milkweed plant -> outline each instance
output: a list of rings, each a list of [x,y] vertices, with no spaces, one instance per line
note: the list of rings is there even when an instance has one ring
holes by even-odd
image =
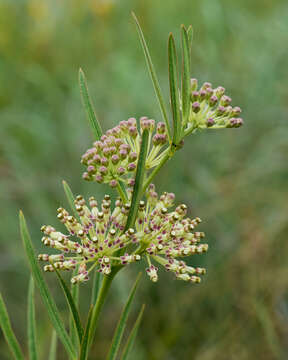
[[[20,210],[20,229],[32,276],[29,284],[27,321],[29,359],[38,360],[34,298],[34,283],[37,287],[54,328],[51,338],[49,360],[57,359],[57,338],[61,341],[70,360],[87,359],[94,337],[100,313],[112,282],[118,272],[136,262],[141,262],[149,279],[153,282],[158,282],[158,268],[163,267],[176,279],[196,284],[200,283],[207,270],[201,267],[188,265],[185,259],[196,254],[205,254],[208,249],[204,233],[197,229],[202,220],[198,217],[191,218],[186,205],[178,203],[175,194],[170,192],[157,193],[153,180],[163,166],[183,147],[187,137],[200,131],[241,127],[243,120],[239,116],[242,110],[237,106],[232,106],[232,102],[222,86],[213,87],[208,81],[200,85],[196,79],[190,77],[190,62],[192,27],[181,26],[182,63],[180,72],[181,84],[178,84],[178,64],[173,34],[168,35],[168,68],[170,91],[171,117],[166,107],[146,42],[136,16],[132,14],[138,33],[163,119],[158,122],[145,116],[138,119],[132,118],[122,121],[104,133],[96,116],[83,71],[79,70],[79,82],[82,99],[95,139],[80,159],[83,166],[82,179],[99,184],[108,184],[118,194],[115,202],[107,194],[99,204],[93,196],[86,199],[80,195],[75,197],[67,183],[62,181],[70,208],[57,208],[57,217],[60,223],[57,229],[48,224],[41,227],[43,248],[42,254],[35,254],[23,214]],[[126,341],[122,346],[122,339],[130,309],[140,277],[138,276],[130,293],[119,320],[107,356],[108,360],[119,358],[128,359],[144,310],[143,305]],[[47,273],[55,273],[60,283],[69,307],[69,333],[66,329],[40,267]],[[24,359],[24,355],[12,329],[5,305],[1,295],[0,302],[0,317],[3,334],[15,359]],[[89,281],[93,282],[91,305],[84,324],[79,314],[79,294],[82,284]],[[62,272],[70,271],[70,286],[62,276]]]

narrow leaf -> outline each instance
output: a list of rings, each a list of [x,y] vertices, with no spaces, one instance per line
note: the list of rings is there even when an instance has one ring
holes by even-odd
[[[193,41],[193,29],[192,25],[189,25],[187,29],[188,40],[189,46],[189,51],[191,57],[192,39]]]
[[[13,355],[14,359],[19,360],[24,360],[24,357],[21,349],[14,333],[12,329],[10,321],[6,307],[3,299],[1,293],[0,294],[0,325],[2,329],[5,338],[10,350]]]
[[[126,325],[127,319],[131,309],[131,305],[135,295],[136,290],[140,280],[142,274],[140,273],[139,273],[133,286],[126,303],[124,307],[120,318],[116,329],[113,337],[111,345],[110,350],[106,359],[108,360],[112,360],[116,359],[117,355],[120,345],[121,341]]]
[[[73,316],[70,311],[69,322],[69,332],[71,340],[72,343],[75,348],[78,346],[79,342],[77,331],[74,320]],[[75,285],[71,284],[71,294],[75,304],[78,309],[79,301],[79,285],[77,282]],[[78,272],[78,267],[77,265],[73,272],[73,276],[76,276]]]
[[[145,58],[148,69],[153,85],[155,92],[160,108],[162,116],[165,122],[167,128],[169,141],[171,141],[171,131],[169,122],[165,105],[158,79],[152,61],[147,44],[146,43],[141,27],[135,14],[132,11],[132,16],[136,25],[139,38],[141,43]]]
[[[81,345],[80,354],[79,360],[86,360],[88,352],[89,339],[89,335],[91,324],[92,317],[93,311],[94,306],[92,305],[91,304],[90,308],[86,325],[85,329],[84,334]]]
[[[28,260],[33,277],[34,280],[40,292],[43,302],[46,307],[48,314],[53,325],[56,331],[59,338],[63,344],[67,352],[72,358],[76,359],[76,354],[69,337],[66,331],[56,305],[51,295],[44,279],[36,258],[34,250],[23,213],[21,210],[19,215],[20,225],[20,229],[24,247]]]
[[[137,165],[135,180],[135,185],[134,183],[132,198],[129,212],[125,228],[125,232],[129,228],[134,226],[135,220],[137,215],[138,207],[142,192],[142,186],[144,178],[145,172],[145,166],[148,148],[149,133],[147,129],[142,132],[142,139],[139,157]]]
[[[80,92],[82,97],[82,101],[87,114],[88,119],[90,123],[91,128],[96,140],[100,139],[102,135],[102,131],[101,126],[96,116],[95,110],[89,94],[86,78],[84,73],[82,69],[80,67],[79,72],[79,80]]]
[[[145,308],[145,304],[143,304],[140,311],[138,316],[132,329],[129,336],[127,341],[124,347],[123,352],[121,358],[121,360],[128,360],[128,358],[130,354],[139,328],[142,318]]]
[[[49,355],[49,359],[47,360],[56,360],[57,348],[57,335],[55,330],[53,329],[51,340],[50,347]]]
[[[80,317],[69,288],[59,272],[56,268],[54,268],[64,293],[71,312],[71,313],[73,317],[79,340],[80,344],[81,343],[83,334],[83,329],[81,323]]]
[[[179,97],[178,85],[177,64],[177,57],[176,53],[175,42],[172,33],[170,33],[168,41],[168,61],[169,73],[170,95],[170,99],[172,111],[173,119],[173,144],[176,145],[178,144],[181,126],[180,114]]]
[[[36,330],[35,309],[35,301],[34,286],[34,282],[32,276],[31,276],[29,284],[28,297],[28,303],[27,322],[28,326],[27,330],[28,334],[28,339],[29,359],[32,360],[38,360],[36,344],[37,343],[36,338]]]
[[[182,50],[182,116],[183,124],[186,124],[188,122],[190,107],[190,52],[188,35],[186,29],[184,25],[182,25],[181,28]]]
[[[98,271],[94,271],[93,285],[92,289],[91,302],[92,305],[95,305],[98,295],[101,283],[101,275]]]
[[[74,200],[74,196],[72,191],[70,187],[66,181],[64,179],[62,182],[65,194],[71,209],[73,213],[77,220],[78,218],[79,220],[79,215],[76,210],[75,207]]]

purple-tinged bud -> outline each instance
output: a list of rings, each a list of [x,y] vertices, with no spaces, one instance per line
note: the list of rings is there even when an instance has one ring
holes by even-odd
[[[87,167],[87,170],[89,174],[95,174],[96,172],[96,170],[94,166],[92,165],[91,165]]]
[[[210,98],[213,94],[213,89],[211,88],[207,88],[206,91],[206,99],[210,99]]]
[[[126,158],[128,154],[126,150],[122,149],[120,149],[119,153],[120,157],[122,160],[126,159]]]
[[[242,111],[240,107],[237,106],[233,108],[231,114],[233,116],[239,116]]]
[[[191,101],[195,101],[198,100],[199,96],[199,92],[197,91],[193,91],[191,94]]]
[[[123,140],[120,138],[116,138],[115,141],[115,145],[118,149],[123,143]]]
[[[155,146],[160,145],[164,145],[166,143],[167,139],[167,138],[166,134],[162,134],[156,133],[153,137],[152,141]]]
[[[240,127],[243,123],[243,119],[241,118],[231,118],[226,126],[229,127]]]
[[[121,130],[119,126],[115,126],[115,127],[111,129],[113,135],[116,137],[120,136],[121,132]]]
[[[100,141],[95,141],[93,144],[93,145],[97,150],[101,150],[103,147],[103,143]]]
[[[129,178],[127,182],[129,186],[134,186],[135,184],[135,179],[133,178],[130,179]]]
[[[209,88],[212,88],[212,84],[209,82],[204,82],[201,88],[201,89],[206,90]]]
[[[218,100],[217,96],[213,95],[212,95],[209,100],[209,104],[212,108],[218,101]]]
[[[88,172],[84,172],[82,176],[83,179],[87,181],[91,181],[92,179],[89,173]]]
[[[113,164],[116,165],[120,160],[119,156],[115,154],[113,155],[112,155],[111,159]]]
[[[129,135],[134,138],[136,138],[138,134],[137,127],[135,126],[130,126],[129,129]]]
[[[121,121],[119,124],[120,131],[121,130],[125,132],[127,130],[128,126],[128,122],[126,121]]]
[[[105,149],[104,147],[102,151],[104,156],[108,156],[109,158],[110,152],[110,148],[109,147],[105,147]]]
[[[190,81],[191,91],[193,91],[197,90],[198,84],[198,82],[196,78],[191,78]]]
[[[214,119],[212,118],[208,118],[206,123],[207,127],[212,127],[215,123]]]
[[[225,88],[220,86],[216,88],[215,91],[215,95],[219,98],[223,95],[224,95],[225,92]]]
[[[219,116],[223,115],[226,111],[226,108],[225,107],[220,105],[217,109],[216,114],[217,112],[218,117]]]
[[[198,102],[194,102],[192,105],[192,110],[193,112],[198,113],[200,110],[200,103]]]
[[[101,164],[105,166],[108,165],[109,161],[106,157],[102,157],[101,160]]]
[[[119,167],[117,170],[117,174],[122,175],[125,173],[125,168],[123,167]]]
[[[122,150],[122,149],[127,151],[128,154],[131,150],[131,149],[130,145],[126,144],[122,144],[119,149]]]
[[[110,181],[109,185],[113,188],[117,187],[118,182],[114,179]]]
[[[99,169],[99,172],[104,175],[106,175],[108,171],[107,167],[103,166],[102,165]]]
[[[132,127],[136,127],[137,126],[137,122],[135,118],[131,117],[132,118],[129,118],[127,122],[130,128],[132,125]]]
[[[131,152],[129,155],[129,161],[135,161],[137,158],[137,153],[135,152]]]
[[[204,90],[200,90],[199,92],[199,96],[200,100],[204,100],[206,98],[207,92]]]
[[[136,168],[136,164],[134,163],[129,163],[127,166],[127,170],[130,171],[134,171]]]
[[[95,181],[99,183],[102,183],[103,181],[103,177],[100,175],[96,175],[95,177]]]
[[[166,131],[166,124],[164,122],[161,122],[157,123],[157,132],[160,134],[164,134]]]
[[[232,100],[229,96],[223,95],[220,100],[220,105],[224,106],[228,106],[232,101]]]
[[[237,121],[237,127],[238,127],[242,126],[244,122],[242,118],[238,118]]]
[[[106,135],[102,135],[100,139],[101,139],[102,143],[103,142],[108,138]]]
[[[101,156],[98,154],[97,154],[93,156],[93,162],[97,164],[100,164],[101,162]]]

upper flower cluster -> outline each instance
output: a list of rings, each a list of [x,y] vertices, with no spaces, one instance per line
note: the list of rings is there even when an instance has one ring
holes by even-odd
[[[183,126],[187,126],[186,131],[198,128],[225,128],[238,127],[243,124],[243,120],[239,117],[241,110],[239,106],[233,107],[231,105],[232,99],[225,94],[225,89],[220,86],[213,89],[211,83],[205,82],[199,89],[197,79],[192,78],[191,81],[191,97],[190,95],[191,106],[190,117],[187,124]]]
[[[167,133],[165,123],[159,122],[155,127],[155,120],[144,117],[140,117],[140,131],[138,130],[136,118],[131,118],[126,121],[122,121],[116,126],[105,133],[99,141],[95,141],[92,148],[88,149],[82,157],[81,162],[87,166],[87,170],[83,175],[84,180],[94,180],[100,183],[109,183],[111,187],[116,187],[120,179],[129,185],[133,185],[133,178],[136,168],[140,150],[141,140],[141,133],[144,129],[148,129],[149,133],[149,138],[148,155],[146,161],[146,168],[150,169],[157,165],[164,153],[163,148],[167,143]]]
[[[205,269],[197,267],[188,266],[181,258],[192,255],[207,252],[208,244],[199,244],[205,234],[201,232],[195,232],[194,229],[200,221],[200,218],[191,219],[186,216],[187,208],[184,204],[177,206],[175,210],[168,211],[173,205],[175,196],[171,193],[164,193],[159,197],[155,190],[154,184],[150,186],[146,194],[147,202],[140,201],[137,217],[134,228],[125,229],[130,203],[124,204],[118,198],[112,210],[110,197],[106,195],[99,207],[93,196],[89,200],[89,207],[81,195],[75,199],[75,208],[77,212],[77,218],[71,215],[63,208],[58,209],[58,218],[65,226],[68,233],[59,232],[54,227],[44,225],[41,229],[45,236],[41,239],[45,245],[61,252],[55,255],[40,254],[39,259],[50,263],[44,266],[44,271],[65,270],[70,270],[78,267],[78,274],[71,278],[71,283],[83,282],[89,280],[89,273],[94,269],[104,274],[109,274],[113,266],[124,266],[145,257],[148,264],[147,273],[152,281],[158,281],[157,267],[151,263],[153,261],[163,266],[168,270],[174,272],[177,279],[194,282],[200,282],[200,275],[205,273]]]

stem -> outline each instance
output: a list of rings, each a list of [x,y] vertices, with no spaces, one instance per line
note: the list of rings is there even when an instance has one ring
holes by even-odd
[[[127,197],[123,190],[121,185],[119,181],[117,183],[117,190],[124,204],[127,202]]]
[[[144,193],[146,189],[152,181],[155,176],[159,171],[163,165],[167,162],[172,155],[169,153],[167,153],[163,158],[157,167],[156,166],[152,172],[151,172],[149,176],[145,182],[142,190],[142,194]]]
[[[115,268],[109,275],[105,275],[103,278],[102,284],[94,307],[91,320],[91,324],[89,334],[89,345],[91,346],[92,343],[94,338],[97,325],[99,316],[105,301],[113,280],[115,276],[121,268],[120,266],[119,268]]]

